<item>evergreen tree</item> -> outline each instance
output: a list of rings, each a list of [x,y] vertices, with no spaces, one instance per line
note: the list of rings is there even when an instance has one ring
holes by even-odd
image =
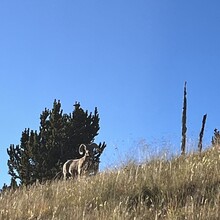
[[[31,162],[32,156],[31,158],[31,153],[32,147],[29,139],[30,135],[29,129],[25,129],[22,133],[21,142],[20,146],[18,145],[17,144],[15,148],[14,145],[10,145],[10,147],[7,151],[9,155],[10,159],[8,161],[9,173],[12,177],[11,183],[18,179],[22,182],[20,183],[23,184],[27,185],[33,182],[32,173],[33,169],[33,165]]]
[[[12,143],[9,148],[7,150],[8,156],[9,154],[9,159],[7,164],[8,164],[9,171],[8,172],[10,176],[11,174],[11,182],[16,180],[17,179],[21,179],[19,173],[18,174],[21,162],[21,150],[19,145],[14,146]]]
[[[25,129],[22,133],[21,141],[20,145],[11,145],[7,150],[9,157],[8,163],[9,171],[13,182],[19,179],[21,184],[29,185],[37,180],[40,182],[53,179],[56,174],[60,171],[62,166],[66,160],[73,158],[79,158],[80,156],[78,152],[79,145],[83,143],[88,144],[94,141],[94,137],[98,135],[99,125],[99,117],[97,108],[95,108],[94,114],[86,112],[80,107],[80,103],[75,103],[73,112],[70,114],[63,114],[60,101],[55,100],[53,104],[53,110],[45,109],[40,116],[40,123],[39,132],[28,129]],[[101,154],[106,146],[105,143],[100,143],[99,148],[94,150],[94,160],[98,161]]]
[[[214,129],[214,136],[212,138],[212,143],[213,147],[218,146],[220,145],[220,132],[216,129]]]

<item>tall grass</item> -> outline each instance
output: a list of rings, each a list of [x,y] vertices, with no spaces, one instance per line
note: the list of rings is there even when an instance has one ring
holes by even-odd
[[[22,187],[16,190],[6,191],[0,194],[0,219],[63,219],[86,219],[90,220],[97,219],[180,219],[220,219],[220,153],[215,149],[210,149],[200,154],[191,154],[186,156],[176,157],[171,159],[155,158],[141,165],[139,165],[134,162],[129,162],[118,169],[103,172],[93,177],[85,178],[75,181],[63,181],[49,182],[43,185],[38,184],[28,187]]]

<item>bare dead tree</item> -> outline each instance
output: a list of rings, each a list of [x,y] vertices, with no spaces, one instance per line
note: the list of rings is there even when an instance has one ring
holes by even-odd
[[[186,120],[187,104],[187,97],[186,84],[187,84],[185,81],[184,90],[184,97],[183,104],[182,119],[182,137],[181,150],[181,154],[184,155],[185,155],[186,143],[186,133],[187,129],[186,124]]]
[[[201,154],[202,148],[202,141],[204,133],[205,124],[206,122],[207,115],[206,113],[203,117],[202,123],[202,127],[200,132],[199,137],[198,149]]]

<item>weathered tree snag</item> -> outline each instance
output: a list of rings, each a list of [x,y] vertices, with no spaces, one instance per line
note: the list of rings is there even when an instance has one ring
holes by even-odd
[[[183,105],[182,120],[182,137],[181,150],[181,154],[184,155],[185,155],[186,143],[186,133],[187,129],[186,124],[186,120],[187,104],[187,99],[186,95],[187,97],[186,87],[186,83],[185,81],[184,90],[184,96]]]
[[[203,117],[202,123],[202,127],[199,135],[199,138],[198,149],[200,153],[202,150],[202,141],[204,133],[205,124],[206,122],[207,115],[206,113]]]

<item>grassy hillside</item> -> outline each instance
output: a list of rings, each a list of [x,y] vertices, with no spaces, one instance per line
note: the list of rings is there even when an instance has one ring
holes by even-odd
[[[133,163],[129,163],[118,170],[103,172],[94,177],[83,179],[76,181],[61,181],[49,183],[42,185],[37,184],[27,188],[21,188],[15,191],[7,191],[0,195],[0,219],[63,219],[86,219],[90,220],[97,219],[184,219],[220,219],[220,153],[216,150],[212,149],[204,152],[200,155],[196,154],[191,154],[185,157],[174,158],[168,161],[164,159],[154,159],[140,166]]]

